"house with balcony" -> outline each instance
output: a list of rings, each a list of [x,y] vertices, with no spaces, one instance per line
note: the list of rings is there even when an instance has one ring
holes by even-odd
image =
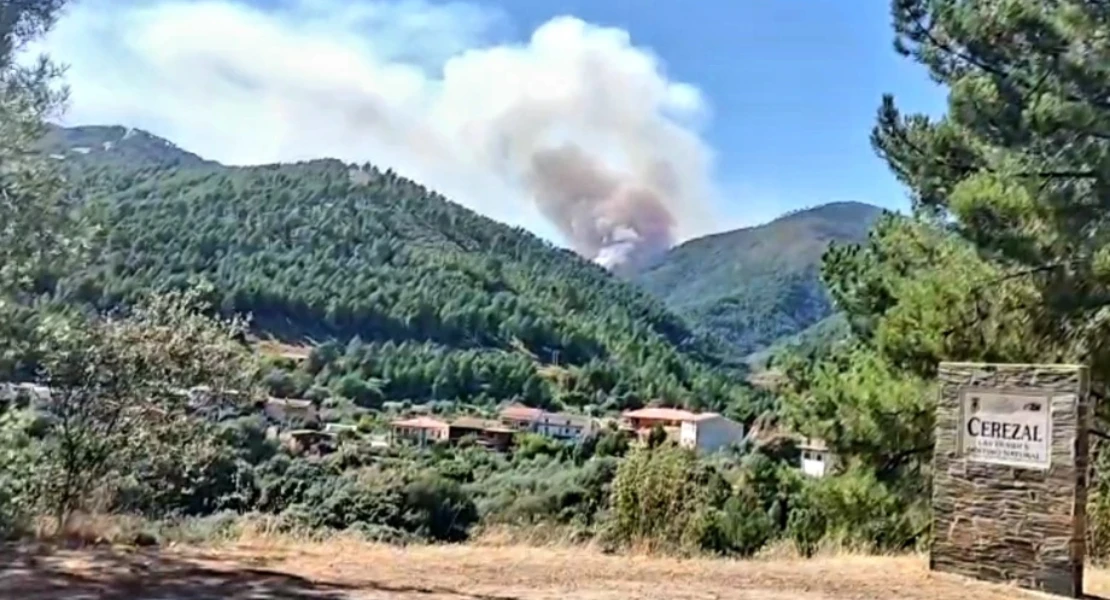
[[[497,450],[504,450],[509,448],[512,444],[515,431],[497,421],[486,420],[470,417],[460,417],[449,423],[448,439],[454,443],[466,437],[472,437],[478,445]]]
[[[594,423],[592,419],[586,416],[567,413],[555,413],[517,404],[513,404],[502,409],[499,416],[500,422],[505,426],[519,432],[529,432],[563,440],[579,440],[590,434],[594,429]]]
[[[512,404],[500,410],[499,417],[499,421],[505,426],[520,432],[537,432],[538,424],[542,421],[545,411],[538,408],[529,407],[519,404]]]
[[[696,413],[683,409],[656,407],[651,407],[622,413],[622,427],[633,432],[640,441],[645,442],[656,427],[661,427],[669,440],[683,447],[694,449],[700,452],[709,453],[718,451],[739,443],[744,439],[744,428],[742,424],[717,413]]]
[[[449,441],[450,437],[450,426],[447,422],[430,417],[420,416],[412,418],[393,421],[390,425],[390,444],[403,443],[425,446],[433,443]]]
[[[424,446],[436,443],[456,443],[465,438],[470,437],[480,446],[503,451],[511,446],[515,431],[497,421],[484,420],[472,417],[460,417],[449,421],[427,416],[417,416],[412,418],[393,421],[390,426],[390,440],[391,444],[402,443]]]

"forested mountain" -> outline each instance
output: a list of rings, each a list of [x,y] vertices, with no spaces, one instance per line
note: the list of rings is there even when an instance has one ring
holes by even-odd
[[[106,166],[111,165],[130,169],[142,166],[182,166],[186,167],[217,166],[215,162],[205,160],[196,155],[179,148],[169,141],[141,130],[119,126],[89,126],[68,128],[50,125],[46,136],[40,143],[40,150],[56,159],[84,165]]]
[[[92,266],[60,277],[59,294],[106,309],[127,303],[148,290],[181,287],[201,279],[212,284],[213,304],[225,313],[250,313],[259,335],[322,344],[300,368],[272,376],[274,390],[289,395],[312,394],[325,385],[366,405],[388,400],[459,400],[473,402],[519,397],[535,404],[601,405],[610,409],[659,399],[695,406],[744,408],[747,391],[707,341],[694,335],[682,320],[644,292],[607,274],[603,269],[526,232],[486,219],[392,172],[330,160],[234,169],[205,161],[147,133],[109,126],[54,130],[47,148],[62,163],[70,186],[97,230]]]
[[[741,355],[765,349],[778,341],[801,333],[831,315],[831,306],[819,276],[821,257],[831,242],[856,243],[866,240],[868,231],[881,212],[880,208],[863,203],[838,202],[792,213],[766,224],[703,237],[689,241],[671,250],[663,260],[632,279],[658,297],[692,324],[731,343]],[[830,327],[818,327],[822,332]]]

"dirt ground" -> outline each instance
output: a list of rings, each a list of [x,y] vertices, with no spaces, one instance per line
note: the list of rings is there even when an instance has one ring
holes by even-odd
[[[0,557],[0,598],[24,600],[90,600],[94,599],[145,600],[307,600],[311,599],[488,600],[850,600],[880,598],[915,600],[1010,600],[1043,597],[1003,586],[993,586],[929,573],[922,558],[847,557],[798,560],[722,561],[610,556],[584,549],[475,546],[396,548],[341,540],[333,543],[276,546],[239,544],[218,548],[165,548],[157,550],[92,549],[74,550],[6,546]],[[1110,598],[1110,574],[1094,571],[1088,581],[1092,598]]]

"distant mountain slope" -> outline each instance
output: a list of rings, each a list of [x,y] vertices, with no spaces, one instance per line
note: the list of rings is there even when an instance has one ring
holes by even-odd
[[[215,162],[205,160],[196,155],[179,148],[171,142],[141,130],[119,126],[88,126],[69,128],[52,125],[39,147],[47,154],[55,158],[86,165],[134,168],[145,166],[175,166],[184,167],[217,166]]]
[[[364,402],[447,399],[478,403],[519,397],[540,405],[553,400],[572,405],[595,404],[613,408],[661,398],[693,406],[734,407],[746,394],[717,353],[659,301],[599,268],[522,230],[489,220],[389,171],[328,160],[244,168],[229,168],[203,160],[145,132],[109,127],[88,127],[55,131],[47,146],[66,168],[75,193],[83,195],[88,216],[101,227],[93,267],[64,276],[58,290],[67,297],[107,308],[132,300],[146,290],[180,286],[200,277],[215,284],[215,304],[225,312],[252,313],[259,334],[298,340],[330,340],[296,373],[274,376],[274,390],[297,396],[316,386],[330,386]]]
[[[862,203],[839,202],[792,213],[764,225],[717,234],[689,241],[671,250],[661,261],[632,279],[695,325],[728,341],[739,353],[748,354],[767,348],[780,339],[798,334],[830,315],[830,305],[819,277],[820,259],[830,242],[856,242],[864,240],[871,225],[881,213],[881,208]]]

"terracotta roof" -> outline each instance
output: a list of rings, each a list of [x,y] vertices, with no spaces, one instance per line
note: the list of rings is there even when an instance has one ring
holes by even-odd
[[[422,416],[409,419],[393,421],[391,424],[393,426],[426,429],[437,429],[449,427],[447,423],[438,419]]]
[[[544,416],[544,411],[541,409],[529,407],[519,404],[514,404],[504,408],[500,413],[500,417],[509,419],[534,421],[539,420]]]
[[[513,433],[513,430],[506,428],[496,421],[492,421],[471,417],[460,417],[449,423],[452,426],[468,429],[484,430],[486,431],[506,433]]]
[[[503,409],[500,413],[501,419],[518,420],[533,422],[543,422],[557,425],[565,423],[575,427],[587,427],[591,421],[590,416],[560,412],[550,412],[537,408],[529,407],[519,404],[513,404]]]
[[[622,417],[627,418],[657,420],[684,421],[692,421],[700,419],[698,414],[682,409],[655,407],[650,407],[637,410],[624,412]]]

